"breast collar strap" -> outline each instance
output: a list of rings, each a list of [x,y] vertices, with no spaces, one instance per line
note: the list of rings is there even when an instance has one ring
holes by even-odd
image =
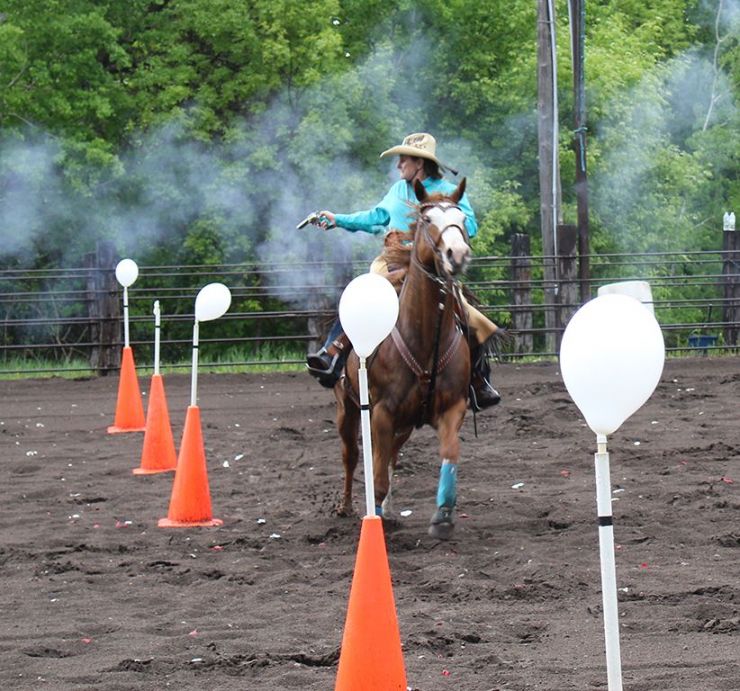
[[[432,372],[421,367],[421,366],[410,351],[398,329],[395,326],[391,332],[391,337],[402,358],[409,368],[419,379],[422,384],[427,384],[431,379]],[[439,359],[437,366],[437,373],[441,373],[450,362],[462,338],[461,328],[457,327],[454,332],[446,350]]]

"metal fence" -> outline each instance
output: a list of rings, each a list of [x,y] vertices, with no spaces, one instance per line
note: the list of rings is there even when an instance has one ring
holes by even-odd
[[[564,327],[585,296],[595,296],[600,286],[617,281],[646,280],[651,285],[655,314],[662,329],[669,354],[736,352],[740,317],[739,254],[734,231],[721,250],[677,253],[595,254],[589,257],[590,279],[584,287],[573,268],[578,258],[571,256],[542,257],[520,252],[504,257],[476,257],[466,277],[466,286],[481,300],[481,309],[497,323],[512,328],[515,336],[503,358],[545,358],[555,356]],[[318,344],[328,323],[334,318],[339,294],[351,277],[367,270],[367,263],[341,264],[327,262],[299,265],[143,266],[129,293],[131,342],[137,353],[137,366],[146,366],[151,353],[154,321],[151,310],[155,299],[162,303],[162,365],[169,368],[188,367],[195,295],[202,286],[213,281],[223,282],[232,290],[232,307],[223,318],[201,330],[204,363],[209,360],[237,367],[302,362],[302,353]],[[0,270],[0,374],[60,373],[91,369],[102,375],[118,369],[122,344],[122,289],[116,284],[114,270],[117,260],[110,246],[102,246],[79,268],[38,270]]]

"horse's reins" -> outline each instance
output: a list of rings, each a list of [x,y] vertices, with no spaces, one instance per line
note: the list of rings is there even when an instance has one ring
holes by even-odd
[[[410,257],[424,275],[434,282],[438,284],[440,293],[434,340],[434,349],[428,389],[422,408],[420,422],[416,425],[421,426],[431,405],[432,398],[434,394],[437,374],[443,370],[449,362],[458,345],[461,338],[461,333],[459,329],[441,360],[439,356],[441,332],[441,324],[444,312],[444,303],[448,293],[451,292],[455,300],[460,302],[460,298],[454,288],[454,281],[450,278],[442,279],[439,274],[429,271],[417,256],[417,242]],[[439,272],[438,261],[442,260],[439,248],[445,232],[454,228],[459,230],[465,241],[469,244],[468,234],[464,228],[457,224],[449,224],[442,229],[435,241],[429,230],[430,222],[421,217],[417,223],[417,228],[422,230],[428,243],[433,249],[435,256],[435,266]],[[425,373],[413,357],[398,331],[395,327],[391,335],[395,344],[407,365],[423,381]],[[421,204],[418,208],[420,212],[429,207],[435,207],[443,205],[447,209],[460,207],[450,202]]]

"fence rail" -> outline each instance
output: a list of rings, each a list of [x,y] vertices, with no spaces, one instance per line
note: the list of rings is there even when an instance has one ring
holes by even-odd
[[[494,321],[512,328],[514,340],[503,358],[554,357],[567,322],[580,305],[582,293],[594,297],[601,285],[626,280],[647,280],[651,286],[655,313],[663,331],[668,352],[679,353],[737,352],[740,323],[740,244],[734,231],[724,233],[722,250],[590,255],[590,276],[586,285],[578,276],[576,255],[535,256],[529,250],[529,236],[514,236],[511,255],[476,257],[467,273],[466,286],[480,299],[481,307]],[[205,352],[217,354],[221,365],[246,366],[302,362],[301,353],[318,345],[327,324],[334,316],[339,295],[348,279],[366,270],[367,260],[346,263],[322,262],[260,266],[253,263],[186,266],[142,266],[136,284],[129,288],[131,342],[144,357],[136,356],[140,366],[146,363],[153,341],[152,301],[162,302],[163,324],[162,355],[167,367],[187,367],[195,294],[210,281],[223,281],[232,290],[232,309],[221,319],[208,325],[208,336],[200,339]],[[103,375],[119,368],[122,343],[122,292],[113,275],[118,258],[110,244],[102,243],[86,259],[85,266],[66,269],[0,269],[0,373],[27,374],[72,372],[91,369]],[[259,353],[266,347],[292,353],[292,358],[267,360]],[[576,247],[564,234],[561,247]],[[30,366],[36,359],[47,363],[44,368]],[[80,358],[89,362],[89,368],[79,367]]]

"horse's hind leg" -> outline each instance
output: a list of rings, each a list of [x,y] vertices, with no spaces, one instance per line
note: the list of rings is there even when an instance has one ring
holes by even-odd
[[[388,490],[385,498],[382,504],[382,513],[384,517],[389,517],[392,512],[392,477],[395,470],[398,457],[400,450],[411,434],[411,429],[407,432],[397,433],[394,438],[391,457],[391,460],[388,466]]]
[[[389,518],[392,514],[392,486],[393,466],[390,462],[387,469],[388,477],[388,489],[385,497],[381,505],[381,513],[384,518]]]
[[[440,454],[442,461],[437,496],[437,508],[431,520],[429,528],[429,535],[437,539],[450,539],[454,530],[454,511],[456,503],[457,467],[459,456],[459,431],[465,412],[465,401],[448,412],[438,421],[438,435],[440,443]]]
[[[394,428],[392,416],[384,406],[376,405],[373,409],[371,420],[373,449],[373,473],[375,500],[375,509],[376,515],[383,515],[383,504],[389,492],[392,472],[391,460],[394,449]]]
[[[337,514],[345,516],[351,514],[353,510],[352,505],[352,493],[353,479],[359,456],[358,443],[360,412],[356,405],[343,391],[335,390],[337,401],[337,412],[336,423],[341,442],[342,458],[345,473],[344,480],[343,498],[337,509]]]

